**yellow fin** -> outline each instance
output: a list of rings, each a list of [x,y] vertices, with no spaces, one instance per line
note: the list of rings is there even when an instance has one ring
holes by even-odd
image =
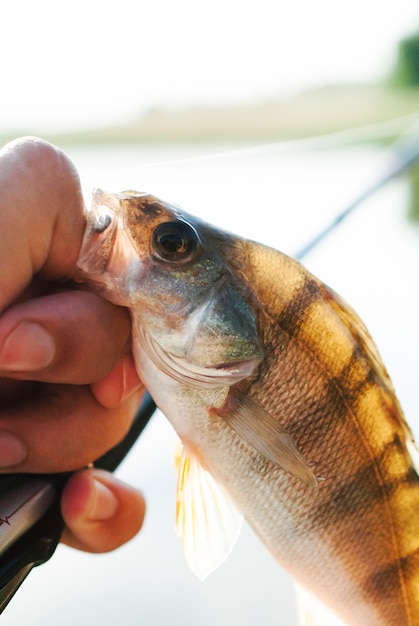
[[[176,468],[178,473],[176,515],[176,532],[182,540],[185,557],[188,564],[197,577],[203,580],[223,562],[229,555],[238,537],[242,523],[242,517],[227,499],[209,472],[201,466],[195,455],[191,454],[180,444],[182,448],[176,455]]]
[[[278,422],[271,414],[247,397],[239,400],[238,406],[224,415],[220,413],[225,422],[244,440],[255,448],[263,456],[306,484],[312,486],[317,486],[318,481],[309,462],[303,456],[296,446],[291,436]]]

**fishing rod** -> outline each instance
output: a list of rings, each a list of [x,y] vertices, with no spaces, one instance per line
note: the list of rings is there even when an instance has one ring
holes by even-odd
[[[415,165],[419,158],[419,125],[417,120],[412,127],[408,129],[385,150],[385,164],[382,174],[368,187],[360,194],[346,207],[339,213],[335,217],[331,222],[307,243],[294,255],[296,259],[300,261],[305,257],[339,226],[354,210],[389,182]]]
[[[1,475],[0,480],[0,614],[5,608],[32,569],[50,559],[58,544],[65,525],[60,510],[61,495],[65,485],[74,472],[57,474],[19,474]],[[94,467],[114,471],[140,436],[155,410],[156,406],[150,395],[147,393],[135,416],[129,432],[123,440],[93,463]]]
[[[50,559],[59,543],[64,524],[60,511],[60,503],[62,491],[73,472],[52,475],[20,474],[0,475],[0,612],[1,614],[32,569]],[[300,261],[336,229],[351,212],[392,179],[411,168],[419,159],[419,133],[410,131],[405,133],[385,151],[391,155],[381,176],[334,218],[332,222],[311,239],[295,256]],[[147,393],[135,416],[130,430],[122,441],[99,459],[94,462],[95,467],[114,471],[135,443],[155,411],[156,405],[151,397]]]

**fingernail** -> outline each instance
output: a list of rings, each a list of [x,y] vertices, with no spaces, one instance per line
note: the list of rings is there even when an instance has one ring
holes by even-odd
[[[27,457],[27,452],[23,442],[10,432],[0,430],[0,468],[12,467],[22,462]]]
[[[132,356],[128,356],[122,359],[122,380],[120,400],[121,404],[123,402],[136,392],[139,390],[144,388],[144,385],[138,378],[133,361]]]
[[[115,514],[118,508],[119,504],[118,500],[112,491],[103,484],[103,483],[96,479],[94,479],[95,493],[93,498],[93,502],[91,506],[87,518],[88,516],[89,521],[100,521],[112,518]]]
[[[6,339],[0,352],[0,369],[4,371],[12,371],[19,372],[40,370],[48,366],[54,358],[55,354],[55,343],[53,337],[41,326],[33,322],[21,322],[13,330]]]

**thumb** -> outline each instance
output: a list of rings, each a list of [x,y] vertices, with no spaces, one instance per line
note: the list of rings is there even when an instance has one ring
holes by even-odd
[[[145,500],[139,491],[115,478],[111,473],[93,468],[80,471],[70,478],[63,492],[61,505],[63,517],[67,527],[63,534],[62,541],[71,547],[90,552],[106,552],[117,548],[132,538],[140,529],[144,520],[145,508]]]
[[[2,277],[2,287],[0,295],[0,311],[13,302],[30,282],[33,275],[41,271],[44,277],[50,279],[61,279],[74,275],[85,224],[82,195],[78,176],[74,166],[68,157],[52,144],[36,138],[25,138],[7,144],[0,152],[0,269]]]

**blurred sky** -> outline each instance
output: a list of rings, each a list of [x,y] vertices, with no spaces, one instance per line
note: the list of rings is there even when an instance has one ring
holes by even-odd
[[[0,132],[20,131],[40,133],[44,130],[65,130],[128,121],[138,116],[149,107],[232,103],[275,95],[282,92],[323,83],[377,80],[386,75],[394,62],[397,41],[419,28],[419,3],[415,0],[398,0],[397,4],[378,0],[352,0],[344,3],[333,0],[117,0],[74,0],[65,3],[54,0],[15,0],[2,4],[1,33]]]

